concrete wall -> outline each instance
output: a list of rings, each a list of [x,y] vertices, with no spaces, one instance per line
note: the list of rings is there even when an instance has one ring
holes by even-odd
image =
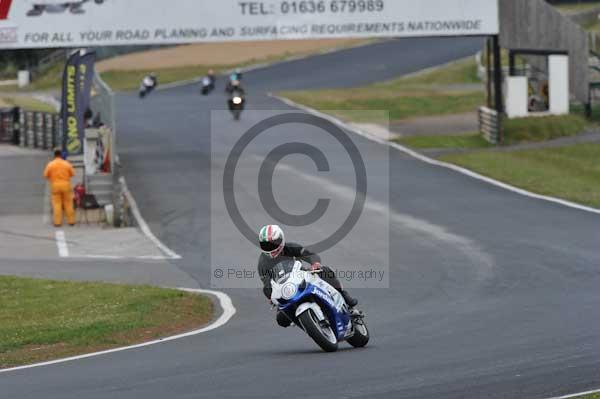
[[[542,0],[499,0],[500,6],[500,44],[503,48],[513,49],[554,50],[566,51],[569,53],[570,67],[570,82],[571,94],[575,99],[584,103],[588,103],[589,83],[589,52],[587,35],[581,27],[570,19]]]

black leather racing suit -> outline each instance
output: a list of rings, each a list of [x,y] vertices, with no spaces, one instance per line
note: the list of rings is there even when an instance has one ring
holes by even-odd
[[[321,262],[320,256],[303,247],[299,244],[290,242],[285,245],[281,254],[276,258],[272,258],[268,255],[263,253],[259,256],[258,267],[259,275],[263,283],[263,294],[270,300],[272,290],[271,283],[272,276],[270,272],[275,265],[285,258],[299,260],[312,264],[316,262]],[[333,270],[325,266],[321,266],[322,273],[320,273],[320,277],[339,291],[342,292],[342,287]]]

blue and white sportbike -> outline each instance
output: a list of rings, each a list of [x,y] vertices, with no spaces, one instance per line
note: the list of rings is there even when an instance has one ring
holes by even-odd
[[[324,351],[333,352],[337,350],[339,341],[346,341],[354,347],[364,347],[369,342],[369,332],[365,322],[363,313],[355,309],[350,310],[340,293],[332,286],[320,278],[317,272],[306,270],[301,262],[296,260],[286,259],[276,264],[272,270],[273,276],[271,281],[272,291],[271,300],[278,310],[282,312],[295,324],[304,330]]]

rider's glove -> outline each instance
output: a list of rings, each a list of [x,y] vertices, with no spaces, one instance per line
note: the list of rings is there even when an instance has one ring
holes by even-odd
[[[313,271],[317,271],[321,269],[321,263],[319,262],[314,262],[311,266],[311,270]]]

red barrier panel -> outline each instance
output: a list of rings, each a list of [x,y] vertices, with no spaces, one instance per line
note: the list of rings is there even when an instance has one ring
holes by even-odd
[[[0,0],[0,20],[6,20],[8,17],[12,0]]]

